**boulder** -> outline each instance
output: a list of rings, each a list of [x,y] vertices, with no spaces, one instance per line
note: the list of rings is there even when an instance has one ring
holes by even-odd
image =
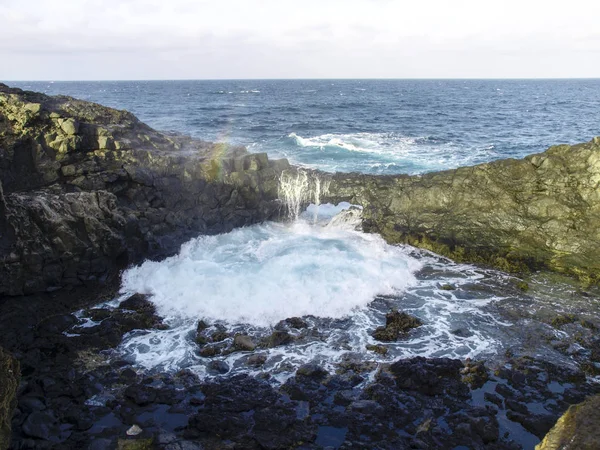
[[[600,394],[587,399],[582,403],[570,406],[566,413],[558,420],[554,426],[543,439],[541,443],[536,446],[536,450],[555,450],[571,448],[581,450],[594,450],[600,448],[600,435],[598,432],[600,425]]]
[[[402,335],[404,335],[414,328],[421,326],[422,324],[421,320],[406,313],[394,310],[387,314],[386,315],[386,325],[378,328],[374,331],[373,336],[376,340],[387,342],[395,341]]]
[[[600,136],[587,143],[553,146],[544,152],[518,160],[508,159],[445,171],[412,176],[403,175],[383,176],[338,173],[332,176],[329,190],[321,201],[335,203],[346,201],[363,206],[363,230],[380,233],[389,243],[405,243],[427,249],[461,262],[489,264],[505,271],[522,272],[539,269],[547,269],[576,276],[586,283],[597,283],[600,272],[600,229],[597,225],[600,219]]]

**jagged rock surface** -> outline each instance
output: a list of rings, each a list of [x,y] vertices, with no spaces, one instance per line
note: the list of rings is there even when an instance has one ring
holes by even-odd
[[[556,424],[544,438],[542,442],[536,447],[536,450],[553,450],[568,449],[591,450],[600,448],[600,437],[598,430],[600,423],[600,396],[594,396],[589,398],[581,404],[570,406],[566,413],[558,420]]]
[[[347,201],[362,205],[365,231],[378,232],[390,243],[406,243],[433,251],[459,261],[489,264],[507,271],[518,272],[534,269],[547,269],[573,275],[588,283],[598,282],[600,271],[600,150],[600,136],[585,144],[555,146],[540,154],[532,155],[520,160],[508,159],[452,170],[416,176],[377,176],[354,174],[337,174],[332,177],[329,194],[324,196],[324,201]]]
[[[4,450],[8,448],[10,443],[11,429],[11,421],[13,413],[17,403],[17,390],[20,378],[19,363],[0,346],[0,450]]]
[[[175,252],[182,242],[195,235],[217,233],[272,218],[279,213],[277,191],[279,174],[290,165],[286,160],[269,161],[266,154],[249,154],[244,148],[203,142],[183,136],[171,136],[155,131],[135,118],[132,114],[63,96],[53,97],[0,85],[0,294],[20,295],[106,280],[126,265],[147,257],[160,257]]]

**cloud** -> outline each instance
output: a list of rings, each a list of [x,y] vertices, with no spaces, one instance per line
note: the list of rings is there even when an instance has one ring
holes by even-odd
[[[600,2],[573,0],[567,5],[551,0],[508,0],[493,3],[470,0],[409,2],[397,0],[306,0],[299,2],[267,0],[222,0],[218,1],[165,0],[63,0],[59,3],[46,0],[3,0],[0,6],[0,79],[107,79],[130,78],[367,77],[540,76],[600,76],[599,39],[596,22],[600,14]]]

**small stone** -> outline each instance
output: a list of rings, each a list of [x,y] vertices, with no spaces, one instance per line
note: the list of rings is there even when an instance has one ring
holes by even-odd
[[[208,328],[209,326],[204,320],[200,320],[198,323],[197,328],[197,333],[200,333]]]
[[[126,433],[129,436],[136,436],[142,433],[142,429],[136,424],[135,424],[129,428]]]
[[[252,351],[256,348],[256,344],[255,344],[250,336],[246,335],[236,335],[234,339],[233,345],[236,350],[243,351]]]
[[[441,291],[442,290],[451,291],[456,289],[457,288],[453,285],[449,284],[444,284],[440,286]]]
[[[382,345],[367,345],[366,348],[367,350],[372,351],[381,355],[386,355],[388,352],[388,348]]]
[[[213,342],[219,342],[223,341],[229,337],[228,333],[226,331],[222,330],[218,330],[211,335],[211,338]]]
[[[386,325],[377,328],[373,333],[373,337],[377,340],[385,342],[389,342],[396,341],[400,335],[406,334],[410,329],[418,327],[422,325],[422,321],[414,316],[396,310],[392,310],[390,313],[386,314]]]
[[[271,348],[291,343],[295,338],[286,331],[275,330],[267,339],[266,345]]]
[[[256,367],[261,366],[265,363],[267,359],[267,355],[265,354],[259,353],[261,354],[254,354],[250,356],[246,362],[247,365]]]
[[[516,283],[516,287],[523,292],[527,292],[529,289],[529,284],[526,282],[522,280],[521,280]]]
[[[200,351],[200,356],[207,358],[213,357],[220,354],[222,350],[218,347],[214,346],[204,346]]]
[[[229,366],[226,362],[217,360],[214,360],[209,363],[208,368],[209,372],[215,373],[218,374],[225,374],[230,370]]]

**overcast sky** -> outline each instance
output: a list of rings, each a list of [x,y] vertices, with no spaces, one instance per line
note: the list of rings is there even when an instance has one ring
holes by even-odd
[[[191,79],[255,78],[425,78],[600,77],[600,0],[411,0],[125,0],[0,0],[0,80]]]

